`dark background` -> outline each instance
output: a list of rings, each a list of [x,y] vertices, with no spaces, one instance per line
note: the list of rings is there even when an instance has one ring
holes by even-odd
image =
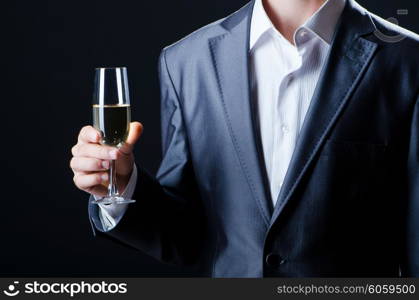
[[[93,83],[93,68],[100,66],[127,66],[128,70],[134,120],[144,123],[145,131],[136,151],[137,162],[154,174],[157,170],[160,158],[159,97],[157,73],[157,59],[161,49],[206,24],[230,14],[248,1],[230,0],[125,1],[89,0],[21,1],[15,0],[3,8],[1,44],[2,77],[1,82],[1,153],[0,258],[0,276],[194,276],[193,270],[163,265],[141,253],[104,239],[93,237],[87,215],[87,195],[73,187],[72,173],[69,168],[70,150],[76,139],[79,130],[83,125],[91,123],[91,99]],[[397,17],[400,25],[419,33],[419,4],[417,0],[364,0],[359,3],[384,18]],[[409,9],[408,16],[397,16],[396,9]]]

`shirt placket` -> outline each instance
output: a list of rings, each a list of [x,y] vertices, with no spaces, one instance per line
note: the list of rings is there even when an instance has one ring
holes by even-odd
[[[295,140],[296,120],[298,117],[298,95],[297,91],[298,87],[298,80],[296,83],[295,72],[302,66],[302,59],[297,50],[288,45],[284,44],[284,41],[276,40],[275,43],[283,42],[281,46],[277,44],[277,48],[281,57],[289,59],[282,64],[285,70],[283,77],[279,80],[277,101],[274,112],[276,115],[274,118],[274,142],[272,164],[273,162],[272,170],[273,170],[271,186],[272,197],[276,200],[282,186],[287,169],[290,161]]]

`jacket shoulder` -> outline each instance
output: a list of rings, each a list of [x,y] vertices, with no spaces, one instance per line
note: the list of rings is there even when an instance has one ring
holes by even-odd
[[[201,53],[205,53],[205,51],[208,47],[208,41],[212,38],[225,34],[230,30],[224,26],[228,23],[248,15],[252,2],[248,2],[247,4],[224,18],[220,19],[198,29],[176,42],[164,48],[162,52],[165,53],[166,59],[173,60],[171,59],[182,60],[182,58],[189,60],[196,57],[200,57]]]
[[[396,44],[400,41],[405,41],[404,45],[406,45],[414,47],[419,48],[419,35],[409,30],[387,20],[370,12],[369,13],[376,28],[379,38],[380,34],[384,37],[382,41],[391,44]]]
[[[223,18],[200,28],[174,43],[168,46],[164,47],[160,54],[160,62],[165,64],[173,83],[179,83],[176,79],[180,77],[185,71],[189,70],[199,62],[207,61],[209,56],[209,49],[208,40],[219,35],[223,32],[221,24],[225,18]]]
[[[193,48],[198,46],[204,43],[209,39],[222,33],[222,27],[219,25],[227,18],[222,18],[198,29],[179,40],[168,46],[164,47],[163,51],[168,52],[175,52],[181,50]]]
[[[385,74],[390,74],[392,78],[397,77],[399,82],[403,82],[402,87],[407,86],[410,88],[404,89],[403,92],[409,91],[408,94],[413,94],[414,99],[416,99],[419,88],[419,35],[411,31],[391,22],[371,13],[369,13],[372,20],[376,28],[374,34],[374,41],[381,47],[381,54],[382,70],[386,70]]]

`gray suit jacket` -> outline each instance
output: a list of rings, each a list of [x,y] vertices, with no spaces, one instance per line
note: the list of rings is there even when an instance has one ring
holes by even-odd
[[[372,15],[353,1],[348,0],[335,33],[331,51],[318,83],[276,206],[272,206],[262,153],[258,126],[249,89],[248,44],[252,2],[230,16],[200,29],[178,42],[164,49],[160,58],[161,106],[163,158],[158,174],[155,178],[140,169],[135,197],[138,203],[132,204],[116,228],[106,234],[166,262],[201,265],[204,276],[227,277],[300,276],[399,276],[399,271],[406,276],[419,276],[419,57],[419,37]],[[388,35],[404,34],[406,38],[396,43],[384,42],[374,34],[377,30]],[[96,206],[89,206],[90,215],[97,230],[102,231]]]

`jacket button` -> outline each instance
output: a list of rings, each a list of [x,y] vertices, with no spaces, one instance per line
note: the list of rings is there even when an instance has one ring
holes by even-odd
[[[276,268],[278,267],[285,262],[285,260],[281,258],[278,254],[270,253],[266,256],[265,260],[266,264],[271,267]]]

